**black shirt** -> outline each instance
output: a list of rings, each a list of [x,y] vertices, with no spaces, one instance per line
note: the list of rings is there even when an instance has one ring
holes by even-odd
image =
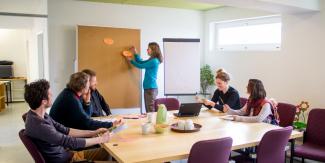
[[[214,93],[213,97],[212,97],[211,101],[215,102],[217,104],[213,107],[215,108],[221,111],[223,111],[223,105],[225,104],[229,105],[230,108],[237,110],[241,108],[240,101],[240,99],[239,94],[237,90],[230,86],[229,87],[226,93],[224,93],[221,91],[217,89]],[[210,109],[213,108],[210,106],[208,106],[204,105]]]
[[[91,116],[95,117],[104,116],[103,111],[107,114],[105,115],[109,115],[111,114],[109,106],[106,102],[104,98],[99,92],[97,89],[91,92],[91,105],[93,110],[92,110],[93,112]]]

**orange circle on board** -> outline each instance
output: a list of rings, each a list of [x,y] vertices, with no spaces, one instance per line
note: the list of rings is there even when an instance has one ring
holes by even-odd
[[[132,55],[133,54],[129,51],[126,50],[122,52],[125,57],[131,57]]]
[[[108,45],[112,45],[114,42],[114,40],[110,38],[105,38],[104,41],[104,43]]]

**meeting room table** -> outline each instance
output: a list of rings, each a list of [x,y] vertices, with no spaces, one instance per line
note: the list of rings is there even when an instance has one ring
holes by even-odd
[[[197,141],[230,137],[233,139],[232,150],[257,146],[265,133],[271,130],[281,128],[281,127],[265,123],[248,123],[238,122],[222,119],[225,114],[216,110],[209,110],[203,107],[198,117],[174,117],[173,113],[178,111],[168,111],[168,123],[172,124],[176,123],[180,120],[184,120],[191,119],[193,122],[201,125],[200,131],[191,133],[183,133],[175,132],[169,129],[168,129],[163,133],[155,133],[154,125],[153,123],[149,134],[142,134],[142,129],[141,125],[147,122],[147,118],[142,116],[137,117],[135,114],[132,118],[127,118],[131,115],[118,115],[113,118],[123,118],[124,116],[125,125],[124,129],[114,133],[111,139],[108,143],[102,144],[102,147],[119,162],[127,163],[130,162],[166,162],[174,160],[178,160],[187,159],[192,145]],[[290,139],[294,139],[302,137],[303,133],[293,130]],[[100,117],[99,120],[105,120],[113,117]],[[155,112],[153,116],[157,116]]]

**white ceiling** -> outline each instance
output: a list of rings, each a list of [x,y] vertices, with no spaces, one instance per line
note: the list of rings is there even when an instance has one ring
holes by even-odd
[[[241,8],[245,8],[252,9],[261,10],[279,13],[296,13],[311,12],[320,11],[320,0],[190,0],[192,1],[199,2],[214,3],[221,4],[227,6],[231,6]]]
[[[229,6],[241,8],[245,8],[261,10],[279,13],[294,13],[311,12],[320,11],[320,0],[188,0],[195,2],[213,3],[215,4]],[[47,0],[0,0],[0,13],[15,13],[34,14],[47,15]],[[62,2],[67,1],[63,0]]]

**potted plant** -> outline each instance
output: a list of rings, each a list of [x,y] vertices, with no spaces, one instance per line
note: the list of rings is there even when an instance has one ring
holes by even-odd
[[[203,66],[200,70],[200,83],[202,94],[205,95],[207,94],[207,90],[209,86],[213,85],[214,81],[214,76],[211,69],[209,65],[207,65],[207,64]]]
[[[309,107],[309,103],[307,101],[303,101],[298,105],[296,107],[296,113],[295,120],[293,124],[294,128],[300,130],[304,130],[306,127],[307,126],[305,116],[305,112]],[[300,121],[300,116],[302,116],[302,121]]]

